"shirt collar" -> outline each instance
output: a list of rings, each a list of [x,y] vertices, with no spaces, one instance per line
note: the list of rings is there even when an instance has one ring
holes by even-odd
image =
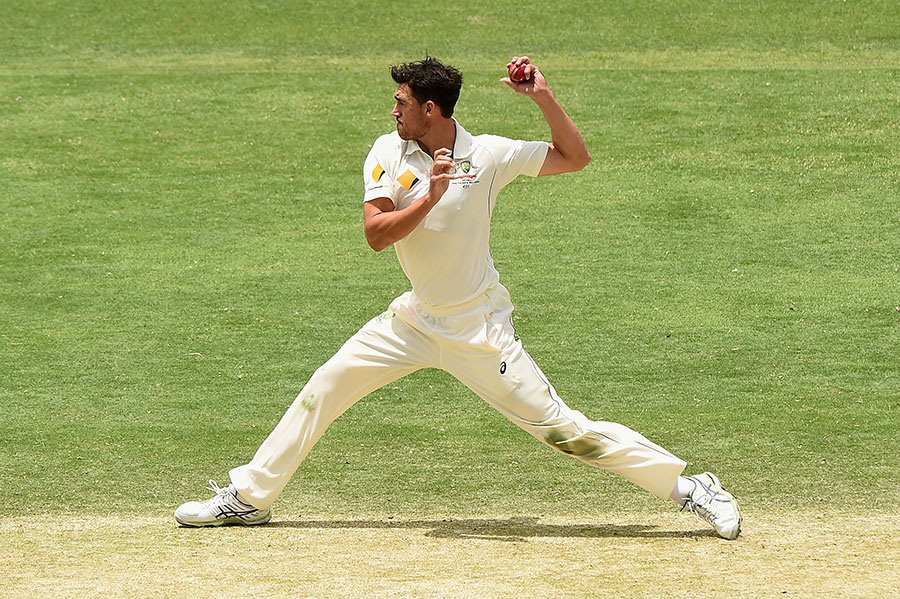
[[[458,122],[455,118],[452,118],[455,126],[456,134],[456,138],[453,150],[453,157],[468,157],[471,152],[473,138]],[[404,142],[405,144],[404,155],[408,156],[418,151],[424,152],[416,140],[409,140]]]
[[[456,129],[456,139],[454,144],[453,155],[455,158],[468,157],[471,152],[473,137],[454,119],[453,119]]]

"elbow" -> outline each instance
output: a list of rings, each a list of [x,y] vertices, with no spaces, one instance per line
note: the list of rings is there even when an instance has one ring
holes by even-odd
[[[579,171],[585,168],[590,163],[591,159],[590,153],[586,150],[585,151],[576,155],[571,155],[566,158],[565,162],[561,164],[559,173],[570,173]]]
[[[392,201],[386,197],[365,203],[363,228],[367,244],[376,252],[380,252],[395,242],[391,218],[385,219],[388,213],[394,209]]]
[[[380,252],[385,249],[391,244],[384,239],[379,236],[366,231],[366,239],[369,246],[376,252]]]
[[[558,162],[556,173],[570,173],[579,171],[585,168],[591,162],[591,156],[587,148],[585,147],[579,151],[570,153],[566,155],[562,156],[562,160]]]
[[[589,164],[591,160],[591,156],[589,151],[585,148],[583,152],[579,154],[574,162],[574,166],[573,171],[578,171],[583,169]]]

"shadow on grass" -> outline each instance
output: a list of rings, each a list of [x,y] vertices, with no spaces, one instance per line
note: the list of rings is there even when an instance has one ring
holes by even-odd
[[[453,539],[480,539],[513,542],[523,542],[533,538],[684,538],[715,537],[716,533],[710,529],[686,531],[655,530],[656,525],[572,524],[542,524],[536,516],[504,519],[380,520],[308,520],[274,521],[261,528],[336,529],[423,529],[426,537]]]

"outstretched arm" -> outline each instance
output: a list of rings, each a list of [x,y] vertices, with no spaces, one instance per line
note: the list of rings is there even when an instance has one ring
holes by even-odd
[[[517,92],[533,99],[541,110],[550,126],[552,140],[547,156],[538,175],[550,175],[576,171],[585,167],[590,161],[590,153],[577,127],[556,99],[539,68],[530,62],[529,57],[514,57],[507,66],[511,74],[524,64],[525,81],[514,82],[509,76],[500,80]]]
[[[396,210],[392,201],[387,197],[375,199],[364,204],[364,228],[367,241],[371,248],[379,252],[410,234],[438,202],[448,188],[450,179],[472,178],[476,175],[451,174],[451,170],[456,167],[456,163],[450,158],[451,150],[442,147],[434,152],[434,162],[431,169],[428,193],[413,202],[404,209]]]

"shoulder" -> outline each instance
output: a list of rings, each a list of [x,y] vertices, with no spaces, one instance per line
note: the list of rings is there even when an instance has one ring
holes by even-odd
[[[375,139],[372,145],[372,150],[381,154],[394,154],[402,151],[402,146],[404,142],[396,131],[382,135]]]
[[[480,134],[473,137],[473,144],[489,150],[500,148],[506,148],[521,142],[497,135],[491,134]]]
[[[492,134],[481,134],[473,137],[472,141],[473,147],[478,148],[490,155],[495,162],[499,164],[508,160],[519,151],[524,142]]]
[[[472,143],[473,147],[482,149],[494,155],[500,155],[504,154],[506,150],[514,142],[507,138],[498,135],[490,134],[480,134],[472,137]]]

